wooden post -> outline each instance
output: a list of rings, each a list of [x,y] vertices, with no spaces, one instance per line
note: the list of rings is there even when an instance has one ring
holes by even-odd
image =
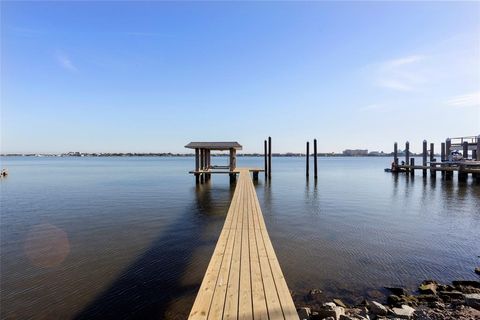
[[[306,175],[308,179],[309,176],[309,142],[306,142]]]
[[[210,149],[206,149],[205,156],[206,170],[209,170],[210,168],[210,159],[211,161],[210,155],[211,151]],[[211,174],[209,173],[206,174],[206,179],[209,180],[210,180],[211,176]]]
[[[409,146],[409,142],[407,141],[405,145],[405,165],[407,165],[408,167],[410,157]],[[409,172],[409,170],[407,167],[406,171]]]
[[[268,137],[268,177],[271,178],[271,174],[272,160],[272,142],[271,137]]]
[[[258,171],[253,171],[253,179],[254,181],[258,181]]]
[[[446,155],[446,160],[449,161],[450,161],[451,145],[451,139],[449,138],[447,138],[445,143],[446,145],[446,151],[445,149]],[[453,171],[447,171],[446,170],[445,175],[446,180],[451,180],[453,176]],[[449,167],[450,167],[450,165],[446,165]]]
[[[446,156],[445,144],[443,141],[441,144],[441,162],[442,164],[439,166],[442,168],[444,167],[443,163],[444,163],[446,159],[445,160]],[[445,178],[445,171],[442,170],[441,173],[442,178]]]
[[[425,168],[427,165],[427,141],[425,140],[423,140],[423,147],[422,160],[422,164]],[[427,170],[425,169],[422,170],[423,176],[424,177],[428,176],[427,175]]]
[[[480,134],[478,137],[477,135],[476,151],[476,160],[479,161],[480,161]],[[480,175],[479,176],[480,178]]]
[[[416,169],[412,168],[415,166],[415,159],[412,157],[410,160],[411,171],[410,172],[411,176],[414,176],[414,170]]]
[[[195,177],[196,183],[199,183],[199,173],[198,175],[199,167],[199,160],[200,152],[198,148],[196,148],[195,151],[195,171],[198,173],[195,173]]]
[[[267,147],[267,140],[264,140],[264,170],[265,178],[267,178],[268,174],[268,161],[267,156],[268,152]]]
[[[468,142],[466,141],[464,142],[463,143],[463,157],[465,160],[468,159]]]
[[[204,167],[204,149],[200,149],[200,170],[203,171]]]
[[[395,170],[398,165],[398,145],[396,141],[394,144],[394,158]]]
[[[204,149],[200,149],[200,170],[203,171],[205,166],[205,162],[204,164],[205,158],[205,151]],[[205,176],[203,172],[200,175],[200,179],[202,183],[205,181]]]
[[[317,172],[318,174],[317,165],[317,141],[318,140],[314,139],[314,178],[317,179]]]
[[[234,171],[236,167],[236,149],[232,148],[230,150],[230,171]]]
[[[430,168],[431,166],[430,175],[431,177],[435,177],[436,175],[436,170],[432,170],[436,168],[435,160],[434,155],[434,143],[430,143]]]

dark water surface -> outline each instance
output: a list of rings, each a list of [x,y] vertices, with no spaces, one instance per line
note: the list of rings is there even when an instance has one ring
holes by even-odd
[[[187,316],[217,240],[234,190],[225,175],[213,176],[209,184],[195,186],[194,179],[186,173],[193,165],[193,158],[9,158],[2,158],[1,166],[9,169],[10,175],[1,181],[1,279],[1,319],[182,319]],[[320,288],[328,295],[352,301],[364,294],[373,294],[384,285],[400,285],[413,288],[422,280],[431,278],[446,282],[456,279],[479,279],[473,272],[480,254],[480,187],[469,178],[467,183],[428,178],[424,181],[419,170],[414,179],[401,175],[397,177],[382,171],[392,160],[387,158],[319,158],[319,182],[305,180],[303,158],[273,158],[273,176],[270,184],[265,184],[262,174],[256,189],[270,235],[289,287],[301,296],[312,288]],[[238,166],[262,166],[263,158],[240,158]],[[214,163],[225,163],[227,158],[214,158]]]

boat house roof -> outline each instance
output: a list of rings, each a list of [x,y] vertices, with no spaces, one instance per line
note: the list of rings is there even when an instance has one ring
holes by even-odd
[[[242,146],[237,142],[191,142],[185,146],[185,148],[196,149],[200,149],[219,150],[231,150],[229,149],[241,150]]]

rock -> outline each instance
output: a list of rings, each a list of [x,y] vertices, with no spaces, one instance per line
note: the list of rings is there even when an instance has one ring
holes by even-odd
[[[391,305],[396,305],[400,303],[401,302],[401,298],[399,296],[395,295],[391,295],[387,298],[387,302]]]
[[[332,316],[330,316],[323,319],[324,320],[337,320]]]
[[[475,268],[475,273],[480,274],[480,267],[476,267],[478,268]]]
[[[320,296],[321,294],[322,296],[322,291],[318,289],[313,289],[309,291],[308,298],[309,300],[313,300]]]
[[[311,309],[307,307],[297,308],[298,317],[299,315],[300,320],[309,320],[310,318],[311,313]]]
[[[373,314],[378,315],[387,315],[388,311],[388,309],[380,303],[379,303],[375,301],[371,301],[370,306],[370,310]]]
[[[415,309],[407,305],[403,305],[399,308],[393,308],[392,310],[394,315],[399,318],[406,319],[410,319],[412,318],[415,311]]]
[[[345,315],[341,315],[339,319],[340,320],[355,320],[358,319],[351,316]]]
[[[465,304],[470,307],[480,310],[480,294],[475,293],[473,294],[466,294],[465,297]]]
[[[408,293],[404,288],[398,287],[386,287],[384,288],[388,290],[393,294],[399,296],[404,295],[408,295]]]
[[[429,302],[428,306],[433,309],[444,310],[445,308],[445,304],[442,303],[437,301],[432,301],[434,302]]]
[[[440,299],[437,295],[429,294],[424,294],[416,296],[417,300],[424,302],[432,302],[439,301]]]
[[[422,282],[422,283],[418,288],[421,293],[426,294],[431,294],[435,295],[437,290],[437,284],[436,282],[431,280],[429,280]]]
[[[333,302],[338,306],[345,308],[347,308],[347,307],[343,302],[342,300],[338,299],[333,299]]]
[[[339,320],[341,315],[345,315],[345,309],[342,307],[337,306],[334,302],[330,302],[323,304],[323,308],[318,310],[318,314],[321,320],[322,319],[332,317],[336,320]]]
[[[456,291],[443,291],[439,292],[440,297],[445,301],[458,300],[463,300],[464,298],[464,296],[462,292]]]
[[[480,282],[478,281],[463,280],[459,281],[452,281],[452,283],[455,287],[460,286],[468,286],[476,288],[480,288]]]

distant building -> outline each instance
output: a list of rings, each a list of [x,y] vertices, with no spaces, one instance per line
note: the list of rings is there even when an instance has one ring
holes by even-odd
[[[367,156],[368,154],[368,150],[357,149],[351,150],[353,149],[347,149],[343,151],[343,155],[348,156]]]

